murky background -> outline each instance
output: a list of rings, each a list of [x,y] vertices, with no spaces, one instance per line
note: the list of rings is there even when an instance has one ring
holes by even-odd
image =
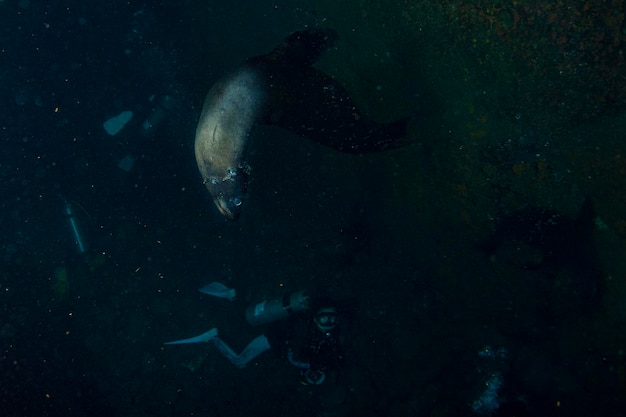
[[[0,0],[0,214],[0,407],[6,416],[457,416],[461,415],[538,416],[624,416],[626,408],[626,248],[626,186],[624,37],[624,1],[436,1],[194,2],[101,2]],[[194,164],[193,135],[205,93],[218,78],[246,58],[268,52],[290,33],[307,27],[333,27],[340,39],[316,66],[344,84],[363,111],[378,122],[412,115],[411,146],[381,154],[359,156],[343,155],[277,128],[259,127],[249,150],[253,176],[241,219],[233,224],[216,212]],[[346,367],[318,388],[299,384],[296,369],[269,352],[241,371],[225,361],[211,346],[163,347],[162,342],[198,334],[214,327],[238,350],[264,329],[247,326],[242,312],[250,304],[304,288],[334,296],[348,313],[342,320]],[[212,299],[196,290],[214,280],[238,289],[235,303]],[[133,111],[132,120],[114,137],[104,130],[103,122],[125,111]],[[69,206],[86,251],[79,253],[67,211]],[[495,409],[476,407],[488,399],[495,401]],[[143,122],[153,116],[156,123],[148,130]]]

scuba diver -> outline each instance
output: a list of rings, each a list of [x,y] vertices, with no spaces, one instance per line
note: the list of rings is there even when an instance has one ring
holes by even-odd
[[[214,328],[198,336],[165,343],[167,345],[196,343],[213,343],[217,350],[236,367],[243,368],[261,354],[270,349],[278,353],[279,357],[287,360],[290,364],[299,369],[302,384],[320,385],[324,382],[329,371],[338,371],[343,361],[343,357],[340,344],[338,312],[333,302],[325,298],[311,299],[305,291],[299,291],[280,298],[261,302],[248,308],[245,315],[248,323],[252,325],[270,324],[266,332],[250,341],[241,353],[236,353],[219,335],[218,329]],[[218,283],[212,283],[200,289],[200,292],[213,296],[234,299],[234,291]]]

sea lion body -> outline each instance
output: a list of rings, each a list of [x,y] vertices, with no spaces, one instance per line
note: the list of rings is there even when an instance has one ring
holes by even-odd
[[[250,132],[259,119],[266,100],[266,94],[259,87],[258,76],[249,68],[244,66],[225,77],[214,85],[207,95],[196,131],[195,150],[197,164],[205,185],[212,196],[219,211],[228,218],[236,219],[246,191],[249,169],[244,159]]]
[[[229,219],[236,220],[239,216],[246,190],[250,169],[245,160],[247,145],[253,128],[258,124],[276,125],[342,152],[353,153],[379,152],[405,145],[407,119],[387,124],[377,123],[363,116],[351,100],[346,90],[332,78],[311,66],[337,37],[332,31],[308,30],[294,33],[269,54],[248,59],[237,69],[217,82],[208,93],[196,131],[195,152],[198,167],[204,182],[220,212]]]

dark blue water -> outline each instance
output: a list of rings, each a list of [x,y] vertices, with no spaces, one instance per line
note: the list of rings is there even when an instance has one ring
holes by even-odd
[[[617,214],[601,212],[615,197],[594,198],[595,213],[580,211],[586,194],[575,180],[603,162],[585,162],[576,176],[574,145],[552,140],[561,131],[532,120],[533,109],[522,107],[511,114],[485,99],[483,90],[466,92],[477,101],[471,109],[456,98],[459,91],[441,89],[429,82],[435,73],[450,74],[450,61],[418,63],[417,51],[445,50],[453,30],[446,30],[439,47],[415,22],[400,25],[401,15],[385,15],[386,27],[374,27],[386,12],[376,5],[314,6],[302,3],[119,2],[33,1],[0,1],[0,236],[0,414],[8,416],[266,416],[457,416],[624,415],[626,380],[624,342],[623,285],[619,274],[623,242]],[[344,36],[320,66],[342,81],[374,119],[385,121],[413,114],[412,146],[380,155],[354,156],[341,154],[274,127],[256,130],[249,151],[253,175],[241,220],[229,223],[216,211],[198,173],[193,154],[194,130],[207,89],[224,73],[248,57],[268,52],[290,33],[309,25],[330,26]],[[230,365],[210,346],[163,347],[163,342],[199,334],[213,327],[238,350],[264,330],[246,325],[243,314],[247,305],[303,288],[332,297],[343,307],[344,368],[319,387],[301,385],[296,370],[273,354],[266,354],[242,371]],[[238,290],[234,304],[202,295],[196,289],[216,280]],[[114,137],[105,132],[102,123],[123,111],[133,111],[133,119]],[[69,204],[87,251],[80,253],[66,210]],[[141,124],[165,106],[156,126],[147,134]],[[400,34],[413,31],[425,44],[413,44]],[[606,136],[586,134],[586,150]],[[471,65],[474,54],[458,58],[459,67]],[[383,44],[388,45],[395,59],[379,55]],[[127,171],[117,165],[126,157],[134,163]],[[617,104],[597,117],[621,113]],[[423,24],[437,27],[432,14]],[[603,226],[600,217],[615,220]]]

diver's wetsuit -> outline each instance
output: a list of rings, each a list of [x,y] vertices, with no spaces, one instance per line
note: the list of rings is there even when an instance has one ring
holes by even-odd
[[[306,313],[293,316],[285,321],[275,324],[269,328],[265,335],[272,349],[277,352],[282,359],[287,359],[292,365],[304,369],[310,369],[315,371],[336,370],[340,367],[343,357],[341,350],[338,327],[324,333],[316,326],[312,313]]]
[[[266,333],[252,340],[239,355],[235,352],[221,339],[217,336],[211,339],[219,352],[237,367],[243,368],[260,354],[271,348],[276,351],[281,359],[286,359],[293,365],[303,370],[309,370],[317,372],[323,372],[327,370],[337,370],[343,361],[337,327],[324,333],[316,326],[311,313],[294,315],[284,321],[272,324]]]

